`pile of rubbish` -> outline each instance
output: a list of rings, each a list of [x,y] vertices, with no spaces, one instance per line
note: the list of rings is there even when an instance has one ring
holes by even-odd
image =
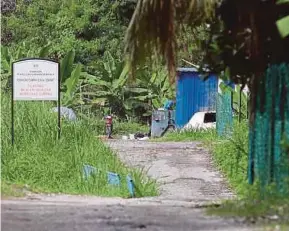
[[[148,134],[140,133],[142,132],[138,132],[134,134],[129,134],[129,136],[122,136],[122,140],[138,140],[142,141],[150,139],[149,138]]]

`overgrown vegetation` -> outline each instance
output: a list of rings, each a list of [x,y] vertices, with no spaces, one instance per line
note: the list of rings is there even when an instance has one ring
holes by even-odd
[[[94,135],[89,128],[83,121],[71,122],[63,120],[61,140],[57,140],[57,116],[49,110],[54,106],[50,103],[20,102],[15,103],[15,142],[14,146],[11,145],[10,102],[8,97],[2,94],[2,98],[1,109],[2,113],[1,117],[2,169],[1,179],[3,183],[27,184],[31,189],[47,192],[54,192],[78,194],[78,193],[111,196],[121,196],[126,197],[129,195],[125,180],[126,174],[131,174],[139,190],[137,196],[151,196],[156,195],[157,191],[155,182],[145,177],[144,173],[137,170],[132,170],[123,165],[114,153],[98,139]],[[83,164],[89,164],[102,170],[101,172],[87,182],[82,178],[82,170]],[[116,172],[120,174],[122,178],[121,188],[109,186],[106,182],[106,171]]]
[[[8,63],[1,61],[1,80],[10,82],[11,70],[11,62],[21,58],[34,57],[48,58],[66,63],[66,67],[61,69],[68,70],[61,74],[62,84],[62,105],[69,106],[79,113],[87,115],[95,115],[102,118],[106,114],[112,114],[119,119],[124,121],[137,120],[142,123],[147,122],[153,109],[159,108],[166,100],[174,98],[174,87],[169,84],[167,71],[162,67],[162,63],[157,67],[144,65],[134,71],[135,81],[129,81],[128,66],[125,65],[125,58],[123,54],[125,32],[136,6],[137,0],[117,0],[112,2],[96,0],[72,0],[63,2],[54,0],[42,1],[17,1],[17,5],[12,5],[9,9],[9,0],[3,0],[1,27],[2,32],[1,43],[1,60],[8,61]],[[179,57],[187,61],[200,62],[203,53],[200,49],[200,43],[206,36],[206,27],[202,26],[195,30],[191,28],[184,28],[184,33],[177,38],[181,41]],[[45,46],[45,52],[38,52]],[[181,61],[181,66],[185,63]]]
[[[83,1],[74,0],[62,2],[53,0],[45,1],[19,1],[9,8],[11,2],[3,0],[1,6],[2,19],[1,24],[1,90],[2,108],[1,112],[2,174],[3,189],[9,193],[14,186],[27,184],[31,190],[73,193],[85,193],[101,195],[113,195],[128,196],[125,181],[121,188],[111,189],[105,186],[105,171],[119,172],[123,178],[130,172],[137,184],[138,196],[156,195],[156,184],[150,180],[146,182],[144,173],[126,168],[117,158],[97,137],[104,134],[104,124],[103,117],[108,114],[114,114],[114,136],[138,132],[147,132],[148,128],[146,123],[152,109],[158,107],[167,99],[172,97],[173,89],[168,84],[166,73],[162,68],[154,69],[144,67],[136,71],[136,81],[132,83],[129,79],[128,69],[123,60],[123,40],[126,29],[136,4],[136,0],[116,1],[87,0]],[[12,149],[10,139],[10,114],[8,97],[11,93],[11,78],[12,62],[21,59],[30,57],[49,58],[60,62],[61,66],[60,76],[61,80],[61,105],[71,108],[76,112],[78,120],[75,124],[64,120],[61,140],[57,141],[56,133],[56,117],[48,111],[55,105],[51,103],[31,103],[16,102],[15,134],[16,142]],[[84,163],[95,166],[103,170],[102,174],[93,181],[86,183],[81,179],[81,168]]]
[[[9,8],[9,1],[0,2],[3,7],[1,25],[2,34],[1,39],[1,79],[6,90],[10,87],[12,62],[24,58],[32,57],[49,58],[61,62],[61,104],[73,108],[78,114],[93,115],[100,118],[107,114],[113,114],[115,118],[124,121],[136,120],[142,123],[147,122],[151,111],[163,104],[166,99],[174,97],[173,92],[174,88],[168,84],[167,73],[162,67],[153,68],[144,66],[135,72],[136,82],[129,81],[128,66],[124,64],[123,49],[123,41],[125,33],[136,4],[136,0],[115,1],[111,3],[110,1],[88,0],[82,1],[74,0],[62,2],[54,0],[44,1],[17,1],[17,5]]]
[[[136,81],[132,83],[129,82],[129,78],[128,68],[123,61],[114,58],[110,52],[105,52],[103,59],[99,63],[98,69],[91,74],[85,70],[85,66],[79,63],[76,64],[76,52],[73,50],[66,53],[60,61],[61,65],[61,70],[60,74],[61,82],[61,105],[72,108],[80,115],[91,116],[101,118],[108,114],[113,114],[116,119],[126,121],[135,120],[143,123],[150,119],[151,111],[156,108],[160,107],[166,99],[173,98],[174,88],[169,85],[166,72],[162,69],[150,72],[146,66],[136,72]],[[27,55],[24,50],[20,47],[16,50],[6,47],[1,47],[1,70],[2,90],[9,92],[11,85],[11,76],[12,62],[26,57]],[[35,56],[45,58],[49,53],[50,44],[34,53],[30,49],[29,52]]]
[[[277,183],[289,174],[287,169],[281,175],[279,169],[283,167],[285,161],[287,165],[288,155],[279,145],[283,134],[287,135],[288,113],[287,103],[288,87],[284,78],[288,78],[287,70],[289,59],[288,53],[289,41],[288,30],[289,20],[288,16],[289,10],[289,0],[271,1],[239,1],[233,0],[215,1],[207,0],[169,1],[163,0],[149,1],[139,0],[127,34],[127,50],[130,63],[135,66],[155,54],[161,55],[166,61],[171,80],[175,79],[177,44],[176,37],[183,25],[191,25],[195,27],[204,22],[209,22],[209,37],[204,48],[206,54],[200,69],[202,72],[204,67],[215,73],[224,74],[219,76],[225,80],[231,79],[236,84],[248,85],[250,92],[249,114],[250,134],[250,141],[249,155],[258,157],[250,159],[249,172],[249,181],[252,185],[257,178],[269,185],[273,179]]]
[[[118,161],[115,155],[93,136],[103,133],[103,123],[99,121],[105,114],[112,113],[120,120],[145,122],[154,108],[158,108],[167,98],[173,98],[173,89],[168,85],[167,73],[162,68],[154,69],[143,66],[134,70],[135,83],[128,81],[128,69],[122,56],[124,32],[127,28],[137,1],[133,0],[117,1],[93,0],[76,0],[64,1],[50,0],[29,1],[20,0],[13,8],[3,12],[1,24],[2,35],[0,43],[6,46],[1,48],[1,80],[5,80],[5,91],[9,91],[11,76],[11,62],[16,59],[32,56],[51,58],[62,62],[62,104],[71,107],[77,111],[82,120],[75,124],[64,122],[62,138],[58,141],[56,137],[56,117],[48,112],[51,105],[23,103],[17,103],[16,136],[16,145],[12,148],[10,144],[9,113],[7,98],[2,101],[1,129],[2,153],[2,178],[4,182],[25,183],[45,191],[56,191],[74,193],[81,193],[125,195],[124,187],[111,192],[104,185],[105,176],[98,177],[87,183],[83,182],[81,175],[81,167],[83,163],[89,163],[105,170],[116,171],[123,175],[131,171]],[[256,1],[248,8],[243,1],[224,0],[210,28],[203,25],[203,19],[211,18],[216,7],[215,1],[186,1],[144,1],[138,0],[140,6],[130,27],[126,42],[132,65],[145,60],[145,54],[149,54],[149,59],[156,52],[164,56],[173,80],[176,64],[176,49],[180,49],[179,59],[200,63],[205,53],[199,49],[201,40],[206,40],[209,30],[211,35],[206,44],[206,64],[218,73],[223,72],[237,83],[248,83],[255,99],[259,88],[264,87],[258,83],[269,64],[288,62],[288,34],[288,8],[286,4],[276,6],[274,1]],[[216,163],[228,179],[232,187],[242,197],[242,201],[224,204],[219,212],[223,211],[247,216],[280,215],[283,222],[288,218],[284,215],[288,210],[288,200],[281,198],[270,190],[261,198],[255,192],[254,187],[247,185],[248,133],[247,124],[241,123],[235,127],[233,135],[230,139],[216,139],[210,146]],[[169,134],[162,140],[203,140],[216,138],[215,134],[208,132],[185,132]],[[137,186],[144,195],[156,194],[154,182],[142,183],[143,174],[133,171]],[[138,125],[126,125],[117,121],[114,128],[117,133],[139,130]],[[191,25],[200,25],[197,30],[179,26],[180,22]],[[255,100],[251,101],[251,122],[254,122]],[[184,36],[179,38],[177,33],[178,29],[184,29]],[[276,20],[282,37],[277,33]],[[235,107],[237,114],[244,109]],[[242,114],[241,119],[247,116]],[[279,1],[285,3],[289,0]]]
[[[226,177],[232,190],[238,195],[238,199],[224,202],[220,207],[215,208],[211,208],[208,210],[209,214],[219,215],[231,217],[243,217],[249,222],[262,224],[289,224],[289,201],[286,193],[280,194],[274,184],[260,190],[261,185],[257,182],[253,185],[249,185],[247,176],[248,156],[248,122],[243,121],[240,123],[235,123],[232,137],[228,138],[219,138],[218,142],[206,143],[213,154],[213,158],[216,165]]]

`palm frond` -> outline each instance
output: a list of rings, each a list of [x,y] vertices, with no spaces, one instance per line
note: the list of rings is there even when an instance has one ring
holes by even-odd
[[[139,0],[129,26],[126,34],[125,43],[126,45],[125,50],[128,60],[133,70],[137,64],[143,64],[148,59],[152,62],[152,57],[157,58],[159,54],[165,59],[168,69],[170,77],[170,81],[174,79],[176,66],[176,54],[177,40],[176,38],[182,24],[188,24],[191,26],[196,26],[213,16],[215,6],[218,0]]]

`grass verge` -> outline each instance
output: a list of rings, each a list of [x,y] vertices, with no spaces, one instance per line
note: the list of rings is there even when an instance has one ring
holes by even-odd
[[[215,129],[209,129],[205,130],[189,130],[179,131],[179,130],[166,133],[163,137],[152,139],[152,141],[166,142],[172,142],[191,141],[211,141],[215,139],[216,138],[216,134]]]
[[[261,225],[265,225],[270,224],[271,227],[278,225],[286,227],[289,223],[289,200],[286,196],[278,194],[274,185],[270,185],[260,196],[260,191],[259,184],[256,182],[253,186],[248,184],[247,179],[248,149],[248,126],[246,122],[239,123],[241,124],[236,123],[234,127],[234,131],[231,137],[227,138],[219,138],[217,142],[213,142],[207,143],[210,150],[213,155],[213,159],[216,165],[226,178],[229,184],[238,197],[238,199],[224,202],[220,207],[212,207],[207,210],[208,214],[230,217],[241,217],[247,221]]]
[[[242,199],[231,200],[225,202],[218,207],[212,207],[207,209],[207,215],[215,215],[232,218],[248,223],[252,224],[256,224],[264,228],[264,230],[289,230],[289,201],[288,197],[274,195],[274,192],[271,196],[268,189],[266,198],[260,198],[258,194],[252,195],[252,192],[242,197]]]
[[[157,194],[157,188],[154,180],[148,179],[142,171],[128,168],[122,163],[112,151],[99,140],[95,138],[95,134],[91,131],[91,127],[84,121],[72,122],[62,121],[62,131],[61,138],[57,140],[57,115],[49,111],[53,105],[48,102],[15,102],[15,143],[13,147],[11,144],[11,126],[10,101],[7,96],[2,95],[1,109],[1,126],[2,162],[1,177],[2,187],[6,193],[10,193],[4,182],[20,185],[27,185],[30,187],[42,192],[51,192],[77,194],[87,194],[107,196],[117,196],[126,197],[129,195],[125,180],[126,174],[131,174],[139,191],[136,196],[153,196]],[[82,178],[82,170],[83,164],[89,164],[103,170],[98,174],[87,181]],[[121,177],[121,187],[113,187],[106,184],[106,171],[117,172]]]
[[[5,181],[1,181],[1,199],[3,199],[11,197],[21,197],[25,195],[24,188],[24,186],[22,186],[14,184],[10,184]]]

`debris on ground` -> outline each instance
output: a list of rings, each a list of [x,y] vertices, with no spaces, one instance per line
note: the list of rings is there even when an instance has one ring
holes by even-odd
[[[134,134],[124,135],[122,136],[122,140],[138,140],[142,141],[150,139],[149,138],[147,134],[139,132],[138,132]]]

